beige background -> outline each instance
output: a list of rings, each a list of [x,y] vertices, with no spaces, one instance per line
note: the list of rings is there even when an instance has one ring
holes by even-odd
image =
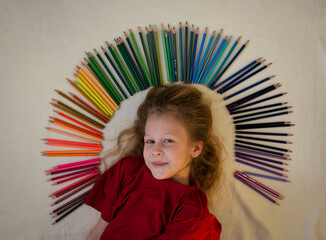
[[[105,41],[113,42],[114,38],[131,28],[135,31],[138,26],[144,27],[150,24],[170,24],[175,26],[181,21],[187,21],[203,29],[207,26],[211,32],[223,28],[226,35],[242,36],[242,43],[249,39],[250,43],[233,67],[234,71],[256,58],[261,57],[274,64],[256,79],[276,74],[273,83],[281,82],[283,91],[289,92],[285,99],[293,108],[294,113],[286,118],[297,125],[289,131],[295,135],[290,139],[295,143],[291,146],[293,159],[288,168],[291,181],[289,184],[266,182],[286,196],[280,207],[273,205],[232,178],[232,172],[237,169],[248,169],[234,163],[231,151],[226,166],[226,176],[223,193],[215,203],[219,210],[217,215],[223,226],[222,239],[326,239],[326,200],[324,170],[325,172],[325,127],[326,27],[326,2],[322,0],[272,1],[185,1],[144,1],[96,1],[0,0],[0,68],[1,72],[0,117],[0,162],[0,239],[83,239],[98,217],[96,212],[85,206],[56,225],[51,226],[52,221],[49,216],[51,200],[47,197],[55,188],[51,186],[43,172],[52,166],[68,160],[41,157],[40,152],[49,149],[39,139],[52,136],[43,128],[49,126],[48,117],[53,115],[50,100],[59,96],[53,90],[74,91],[64,78],[73,78],[73,68],[85,57],[84,52],[103,46]],[[143,98],[143,92],[124,102],[111,127],[104,132],[107,138],[114,137],[117,132],[131,122],[135,107]],[[232,146],[233,128],[223,106],[220,96],[211,96],[207,89],[202,89],[215,100],[218,123],[217,129],[227,142],[227,147]]]

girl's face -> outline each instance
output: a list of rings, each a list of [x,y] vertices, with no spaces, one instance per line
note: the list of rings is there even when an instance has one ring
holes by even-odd
[[[178,121],[175,118],[172,114],[152,114],[147,120],[145,128],[144,145],[144,149],[143,153],[146,164],[156,179],[170,179],[183,184],[189,185],[189,175],[191,158],[198,156],[201,152],[202,148],[202,141],[192,143],[184,126]]]

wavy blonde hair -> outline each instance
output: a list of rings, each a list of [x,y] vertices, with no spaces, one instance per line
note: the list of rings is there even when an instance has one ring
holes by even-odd
[[[189,84],[168,84],[157,86],[150,89],[145,99],[138,109],[136,119],[133,126],[121,132],[117,139],[116,149],[108,153],[105,157],[119,153],[120,157],[132,155],[139,156],[143,156],[145,127],[147,119],[151,114],[158,113],[164,113],[173,114],[185,127],[192,141],[203,141],[203,148],[201,154],[197,157],[193,159],[190,165],[190,175],[192,179],[196,181],[201,189],[207,193],[219,182],[221,174],[221,159],[223,147],[216,135],[213,132],[213,120],[209,102],[204,100],[202,96],[202,92]],[[122,148],[123,142],[125,146]]]

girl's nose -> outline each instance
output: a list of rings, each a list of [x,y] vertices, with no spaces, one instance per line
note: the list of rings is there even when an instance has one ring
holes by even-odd
[[[163,154],[163,150],[162,152],[161,148],[157,147],[154,149],[153,148],[153,153],[152,151],[153,156],[162,156]]]

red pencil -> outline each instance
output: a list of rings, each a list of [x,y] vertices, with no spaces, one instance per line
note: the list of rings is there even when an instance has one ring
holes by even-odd
[[[85,169],[87,170],[82,170],[71,173],[66,174],[56,177],[48,179],[47,181],[53,181],[64,178],[76,175],[83,173],[95,171],[95,170],[99,168],[95,167],[92,167],[94,168]]]
[[[69,181],[74,180],[74,179],[82,177],[88,175],[96,173],[99,173],[99,171],[97,168],[96,170],[89,172],[83,173],[76,176],[71,177],[63,180],[58,181],[53,183],[52,185],[56,185]]]
[[[55,196],[57,197],[62,195],[66,193],[83,184],[91,180],[92,180],[100,175],[100,174],[98,171],[97,173],[91,174],[91,175],[84,178],[59,190],[55,192],[48,196],[50,197]]]
[[[55,110],[53,110],[54,112],[67,119],[75,123],[76,123],[81,126],[88,129],[89,130],[94,132],[100,135],[103,135],[103,133],[83,123],[73,118],[72,118],[65,114]]]

